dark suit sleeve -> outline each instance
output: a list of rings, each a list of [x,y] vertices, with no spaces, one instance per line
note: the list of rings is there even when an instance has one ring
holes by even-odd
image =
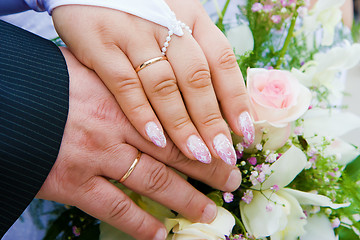
[[[67,117],[69,96],[69,78],[65,61],[59,49],[51,42],[0,20],[0,239],[21,214],[37,193],[45,180],[57,157]]]

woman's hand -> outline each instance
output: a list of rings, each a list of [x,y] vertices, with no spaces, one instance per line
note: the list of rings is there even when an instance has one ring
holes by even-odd
[[[241,174],[237,168],[227,165],[222,160],[215,160],[210,164],[205,165],[188,159],[169,141],[165,148],[160,149],[144,139],[133,127],[121,111],[114,98],[94,72],[81,65],[67,50],[63,49],[70,75],[70,104],[68,117],[60,150],[58,157],[51,171],[37,196],[37,197],[76,206],[91,215],[100,219],[133,236],[137,239],[165,239],[166,233],[164,226],[157,220],[142,210],[124,193],[108,181],[108,179],[118,180],[123,177],[137,156],[138,149],[143,153],[138,163],[130,175],[123,183],[128,188],[152,199],[178,212],[192,221],[210,222],[216,217],[216,208],[213,202],[197,190],[167,166],[170,166],[192,177],[219,189],[226,191],[234,191],[241,183]]]
[[[248,142],[253,141],[254,131],[250,115],[249,102],[241,74],[231,47],[224,36],[211,21],[198,0],[171,0],[167,2],[178,18],[193,30],[192,35],[187,30],[181,38],[173,35],[166,52],[167,59],[150,65],[136,73],[135,68],[148,60],[162,55],[161,50],[169,31],[161,26],[127,13],[107,8],[75,5],[61,6],[54,9],[53,18],[58,33],[70,49],[81,62],[97,73],[114,96],[129,120],[142,136],[161,147],[167,145],[162,126],[176,146],[189,158],[209,163],[212,155],[232,165],[236,164],[236,156],[232,144],[230,132],[223,116],[236,134],[243,135]]]

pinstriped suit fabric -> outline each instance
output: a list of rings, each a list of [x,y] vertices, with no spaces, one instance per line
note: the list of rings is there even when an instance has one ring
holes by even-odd
[[[67,116],[69,91],[69,79],[65,61],[59,49],[51,42],[4,22],[0,20],[0,237],[2,237],[9,227],[13,224],[37,193],[47,176],[57,156],[59,149]]]

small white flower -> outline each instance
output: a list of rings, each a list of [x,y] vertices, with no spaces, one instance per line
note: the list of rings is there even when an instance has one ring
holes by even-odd
[[[273,163],[277,160],[278,154],[274,153],[269,154],[266,158],[265,161],[265,162],[272,163]]]
[[[245,191],[243,198],[242,196],[242,200],[247,204],[250,204],[253,198],[253,191],[251,190],[246,190],[246,193]]]
[[[266,210],[267,212],[271,212],[273,209],[274,204],[272,202],[268,202],[270,203],[266,205]]]
[[[229,203],[233,201],[234,197],[234,195],[232,193],[228,192],[224,192],[223,194],[223,198],[226,203]]]
[[[244,150],[244,146],[240,143],[237,143],[239,144],[236,144],[236,148],[241,154]]]
[[[320,206],[313,206],[311,210],[310,209],[310,213],[314,213],[313,214],[320,212]]]
[[[339,218],[336,218],[332,220],[331,223],[332,227],[334,228],[338,228],[340,226],[340,222]]]
[[[261,151],[263,148],[262,144],[258,143],[260,144],[256,144],[256,149],[259,151]]]
[[[303,134],[304,129],[303,128],[302,126],[299,126],[294,129],[294,134],[298,136]]]
[[[332,213],[332,210],[329,208],[328,207],[325,211],[326,214],[329,215]]]

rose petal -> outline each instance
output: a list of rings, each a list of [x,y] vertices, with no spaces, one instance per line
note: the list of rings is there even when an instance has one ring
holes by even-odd
[[[276,127],[283,127],[287,126],[289,122],[293,122],[304,114],[308,109],[312,97],[310,91],[305,86],[301,85],[298,81],[290,72],[284,71],[281,72],[283,76],[286,80],[291,88],[290,92],[288,93],[290,97],[294,96],[297,100],[290,100],[297,104],[290,107],[284,108],[273,107],[267,98],[268,96],[262,96],[256,86],[259,83],[258,88],[264,82],[268,81],[267,79],[272,72],[278,73],[280,70],[270,70],[255,68],[249,68],[247,72],[248,75],[247,80],[247,88],[255,111],[257,115],[258,121],[266,120],[272,125]]]
[[[275,233],[284,229],[287,223],[287,216],[290,212],[290,207],[289,202],[285,199],[280,197],[275,193],[270,190],[266,190],[261,193],[257,191],[252,192],[254,193],[253,200],[248,204],[242,201],[240,203],[240,211],[242,220],[247,231],[251,234],[258,238],[269,236]],[[273,207],[272,211],[267,211],[266,207],[269,203],[268,199],[271,195],[271,201],[278,202]],[[263,193],[267,198],[262,195]]]
[[[258,190],[260,189],[269,189],[271,186],[276,185],[282,188],[289,184],[304,168],[306,164],[307,159],[305,154],[298,148],[293,146],[287,150],[275,163],[271,165],[270,169],[273,173],[262,183],[262,187],[258,184],[252,187]]]
[[[236,54],[241,55],[249,51],[252,51],[254,46],[254,41],[252,33],[248,25],[246,24],[242,24],[228,30],[226,33],[227,38],[231,45],[234,49]]]
[[[283,190],[295,197],[299,202],[300,204],[305,205],[310,205],[326,207],[330,207],[334,209],[351,206],[350,205],[350,203],[337,204],[333,203],[332,203],[331,199],[325,196],[311,193],[304,192],[292,189],[286,188],[283,189]]]
[[[329,155],[333,155],[338,154],[341,156],[340,159],[337,159],[337,163],[341,165],[346,165],[355,159],[356,157],[360,155],[360,153],[359,149],[358,149],[352,145],[338,138],[335,138],[333,142],[326,150],[326,154]]]
[[[321,214],[322,215],[314,215],[308,218],[307,220],[307,224],[305,225],[305,229],[306,233],[304,235],[300,236],[300,240],[315,240],[313,239],[320,240],[337,240],[337,238],[334,233],[333,229],[329,220],[325,215]]]
[[[165,225],[169,232],[172,229],[174,233],[173,239],[218,239],[230,234],[234,225],[235,225],[235,220],[231,213],[222,207],[218,207],[218,212],[216,217],[213,222],[209,224],[199,223],[193,223],[181,217],[173,219],[165,219]]]
[[[310,138],[308,137],[313,137],[315,133],[318,135],[322,136],[337,137],[343,135],[348,132],[355,129],[360,127],[360,118],[354,114],[349,112],[331,112],[328,110],[321,109],[315,108],[317,109],[312,109],[308,111],[304,117],[304,125],[303,123],[304,131],[304,136]]]
[[[289,240],[297,240],[299,236],[300,236],[305,233],[304,227],[307,223],[305,214],[304,214],[303,210],[300,205],[296,198],[295,198],[290,194],[282,190],[281,190],[276,193],[280,196],[285,199],[289,202],[290,206],[290,213],[287,218],[288,222],[284,230],[278,232],[271,236],[271,240],[277,239],[282,240],[284,239]]]

